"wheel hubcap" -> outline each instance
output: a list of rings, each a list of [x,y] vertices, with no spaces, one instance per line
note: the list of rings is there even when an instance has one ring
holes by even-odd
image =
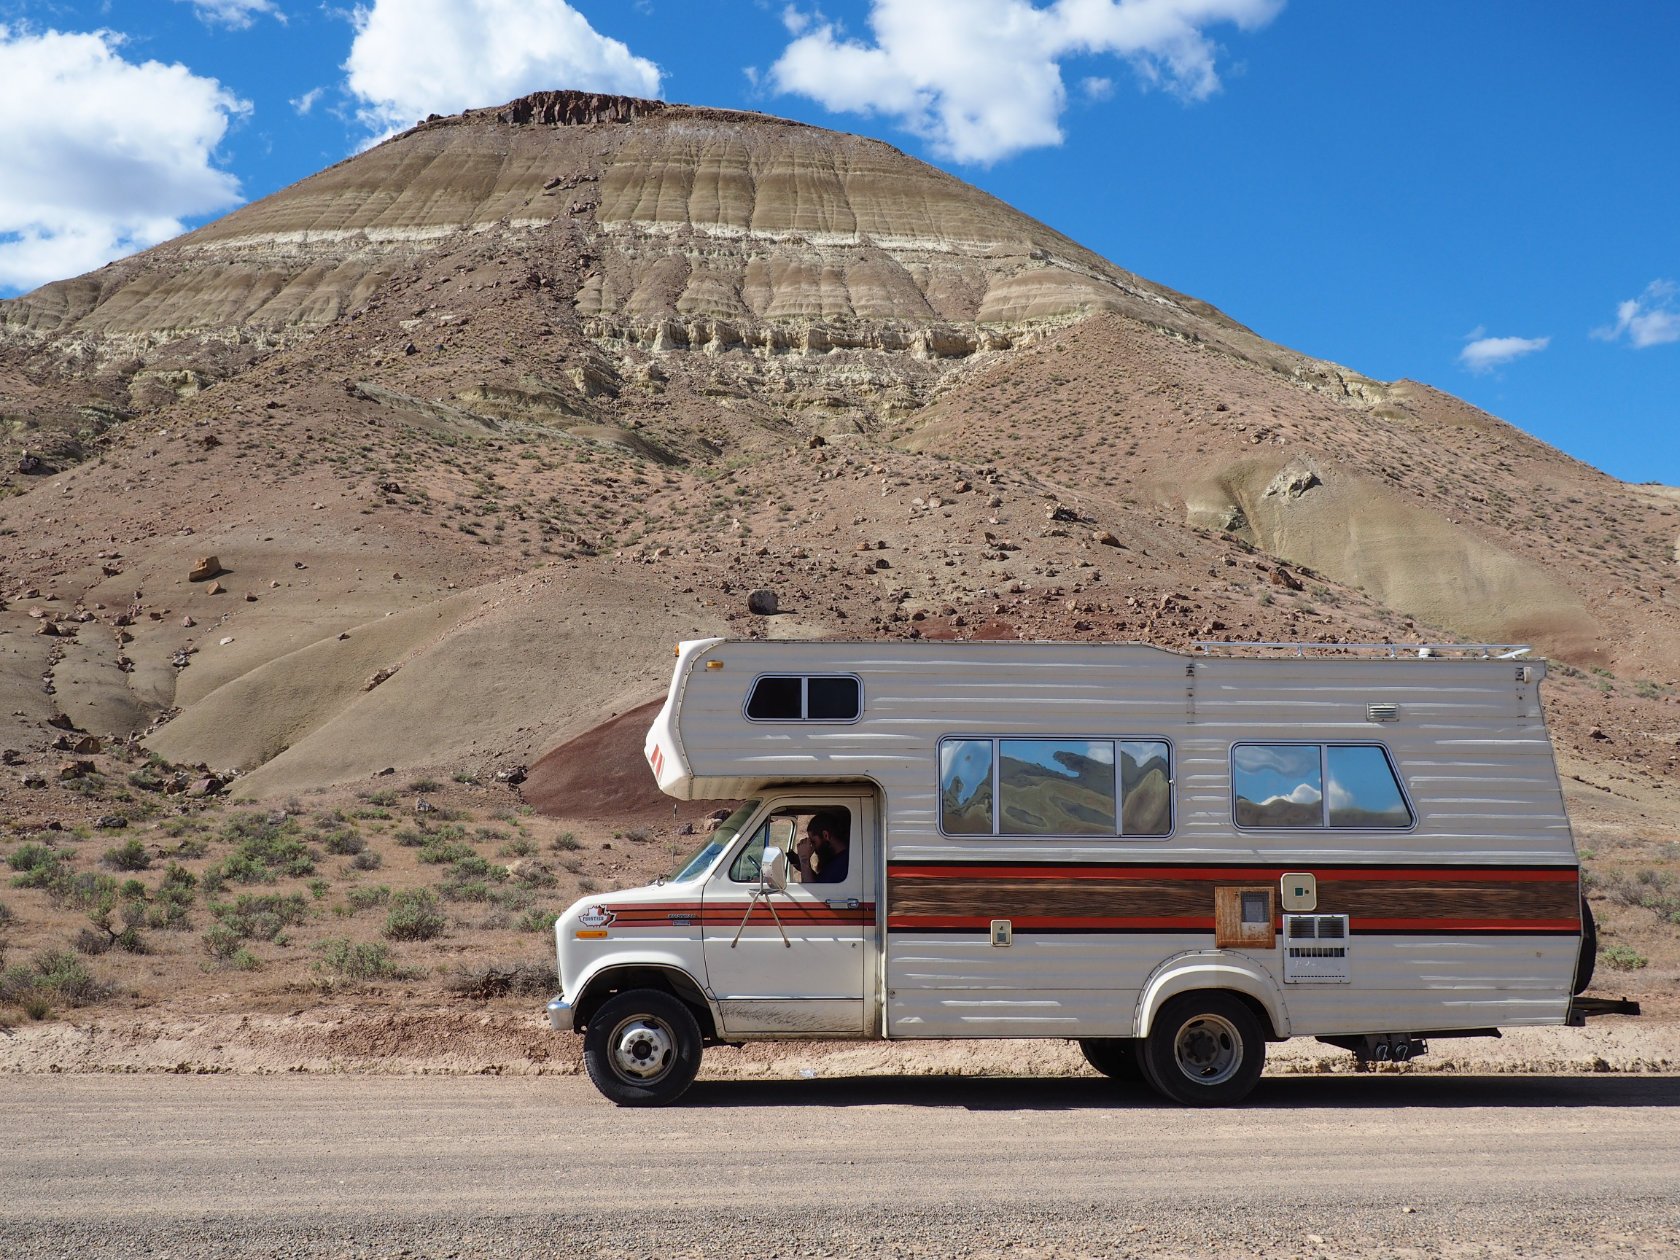
[[[671,1031],[663,1022],[647,1016],[636,1016],[621,1023],[614,1031],[611,1041],[613,1066],[621,1076],[641,1082],[650,1082],[668,1071],[674,1058],[674,1038]]]
[[[1201,1015],[1186,1021],[1178,1031],[1174,1045],[1175,1058],[1181,1072],[1188,1078],[1202,1085],[1218,1085],[1232,1078],[1241,1067],[1243,1060],[1242,1040],[1235,1027],[1228,1021],[1218,1015]]]

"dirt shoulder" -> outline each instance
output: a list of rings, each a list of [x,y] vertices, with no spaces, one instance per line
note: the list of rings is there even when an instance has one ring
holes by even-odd
[[[16,1025],[0,1035],[0,1073],[86,1073],[462,1075],[574,1075],[580,1071],[581,1037],[551,1031],[537,999],[439,1003],[388,995],[347,1001],[313,1001],[285,1011],[237,1011],[231,1001],[211,1008],[161,1005],[134,1012],[91,1013],[68,1019]],[[707,1050],[701,1076],[712,1079],[781,1079],[922,1075],[1066,1077],[1091,1073],[1076,1046],[1065,1041],[972,1040],[924,1042],[777,1042]],[[1409,1073],[1515,1074],[1680,1073],[1680,1018],[1662,1008],[1648,1017],[1596,1019],[1589,1028],[1509,1029],[1501,1039],[1435,1040],[1427,1057],[1398,1071]],[[1275,1075],[1336,1074],[1353,1072],[1352,1055],[1300,1037],[1270,1048],[1267,1071]]]

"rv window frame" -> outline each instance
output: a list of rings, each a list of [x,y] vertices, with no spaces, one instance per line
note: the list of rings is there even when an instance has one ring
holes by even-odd
[[[1253,738],[1235,741],[1230,745],[1227,758],[1229,785],[1229,813],[1231,824],[1237,831],[1252,835],[1306,832],[1366,833],[1388,835],[1415,833],[1420,825],[1420,817],[1396,757],[1386,742],[1378,740],[1314,740]],[[1321,788],[1320,812],[1321,822],[1318,826],[1248,826],[1237,822],[1236,753],[1241,747],[1315,747],[1319,749],[1319,768]],[[1337,826],[1330,825],[1328,750],[1333,747],[1370,748],[1379,749],[1399,791],[1410,821],[1405,827]]]
[[[958,841],[1023,843],[1055,842],[1068,845],[1117,841],[1152,845],[1168,842],[1176,836],[1178,818],[1177,801],[1177,751],[1175,741],[1164,735],[1128,734],[1049,734],[1012,732],[1005,734],[944,733],[935,738],[933,763],[936,826],[940,837]],[[1001,800],[999,744],[1004,740],[1023,741],[1111,742],[1115,747],[1114,768],[1116,831],[1104,834],[1074,833],[1001,833],[999,829]],[[945,830],[942,805],[941,748],[946,741],[989,742],[991,746],[992,829],[990,833],[955,833]],[[1119,746],[1125,743],[1158,743],[1166,745],[1169,765],[1168,786],[1169,830],[1163,834],[1129,834],[1122,831],[1125,800],[1122,791],[1122,757]]]
[[[746,690],[741,709],[743,719],[751,723],[766,724],[816,724],[836,726],[856,724],[861,721],[865,705],[864,685],[861,676],[852,672],[834,672],[817,670],[804,672],[786,671],[764,671],[754,676]],[[809,718],[809,684],[812,677],[827,679],[850,679],[856,683],[858,691],[858,713],[853,718]],[[800,682],[800,716],[789,718],[754,718],[749,711],[752,699],[760,682],[767,678],[776,679],[797,678]]]

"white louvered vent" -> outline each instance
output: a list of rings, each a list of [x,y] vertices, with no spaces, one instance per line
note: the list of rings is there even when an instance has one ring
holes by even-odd
[[[1374,723],[1384,723],[1395,722],[1399,720],[1399,704],[1392,702],[1368,702],[1367,707],[1367,721]]]
[[[1284,982],[1289,983],[1346,983],[1350,981],[1348,922],[1347,915],[1286,914],[1283,918],[1284,932]]]

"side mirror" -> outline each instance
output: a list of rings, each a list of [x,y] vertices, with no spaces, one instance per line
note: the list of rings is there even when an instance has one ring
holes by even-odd
[[[788,883],[789,861],[787,853],[779,847],[767,846],[764,851],[760,866],[761,886],[776,891],[785,891]]]

